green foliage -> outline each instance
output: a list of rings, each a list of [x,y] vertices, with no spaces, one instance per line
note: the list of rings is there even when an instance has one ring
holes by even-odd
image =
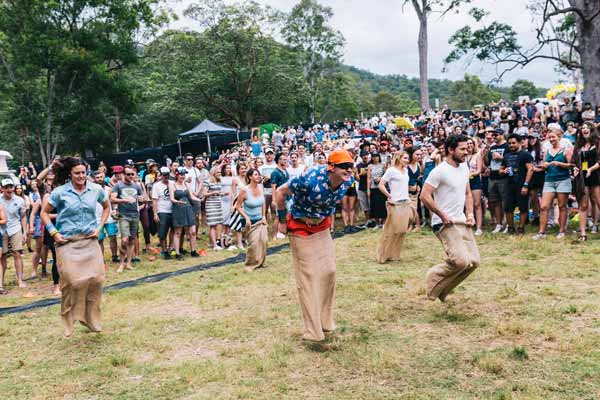
[[[471,109],[476,104],[485,104],[498,101],[501,97],[501,94],[497,91],[483,84],[477,76],[466,74],[465,75],[463,80],[454,82],[450,91],[450,97],[452,100],[452,107],[459,109]]]
[[[510,100],[516,100],[520,96],[528,96],[531,98],[535,98],[540,96],[540,90],[536,87],[534,83],[530,81],[522,79],[519,79],[513,83],[510,89]]]

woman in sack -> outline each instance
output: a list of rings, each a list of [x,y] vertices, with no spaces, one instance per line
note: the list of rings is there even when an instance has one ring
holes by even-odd
[[[408,167],[410,160],[409,154],[403,151],[398,151],[394,156],[391,167],[387,169],[379,183],[379,189],[386,198],[387,218],[384,225],[381,239],[378,243],[376,255],[378,263],[384,263],[389,260],[396,260],[400,259],[404,239],[406,234],[412,226],[417,220],[416,208],[412,205],[412,201],[409,195],[409,188],[410,174]],[[386,187],[386,183],[390,190]]]
[[[99,234],[110,213],[109,201],[106,197],[104,190],[98,185],[87,180],[86,163],[79,157],[65,157],[54,163],[53,168],[58,186],[52,192],[42,207],[41,218],[56,246],[56,260],[60,273],[61,305],[61,314],[64,327],[64,334],[67,338],[72,335],[75,321],[79,321],[93,332],[101,332],[101,320],[100,305],[102,293],[102,286],[105,278],[104,263],[98,240]],[[102,204],[103,211],[99,225],[96,218],[96,203]],[[56,225],[52,224],[50,214],[56,214]]]
[[[246,177],[248,185],[240,189],[236,205],[236,210],[243,218],[243,225],[246,229],[248,233],[248,248],[246,256],[245,270],[250,272],[257,268],[264,266],[266,255],[268,237],[268,233],[265,215],[266,215],[266,206],[262,185],[262,177],[259,171],[251,168],[246,172]]]

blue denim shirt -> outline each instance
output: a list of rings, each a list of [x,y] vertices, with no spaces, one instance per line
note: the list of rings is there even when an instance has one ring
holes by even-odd
[[[65,237],[69,237],[77,235],[85,235],[91,233],[98,225],[96,217],[96,203],[104,203],[106,197],[102,187],[94,183],[87,182],[84,190],[81,194],[76,192],[73,187],[71,181],[53,190],[49,197],[49,203],[56,209],[57,217],[55,226],[59,233]]]

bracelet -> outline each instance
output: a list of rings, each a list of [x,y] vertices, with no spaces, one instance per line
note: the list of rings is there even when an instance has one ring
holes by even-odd
[[[49,232],[51,237],[54,237],[57,233],[58,235],[58,230],[56,229],[54,229]]]

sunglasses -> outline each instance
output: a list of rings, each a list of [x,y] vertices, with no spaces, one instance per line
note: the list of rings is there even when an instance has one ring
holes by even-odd
[[[355,166],[354,165],[353,163],[346,162],[348,163],[343,163],[335,164],[335,167],[346,170],[351,169]]]
[[[124,175],[129,176],[134,176],[137,174],[133,173],[127,173]]]
[[[192,161],[195,159],[191,158],[186,158],[187,161]]]

